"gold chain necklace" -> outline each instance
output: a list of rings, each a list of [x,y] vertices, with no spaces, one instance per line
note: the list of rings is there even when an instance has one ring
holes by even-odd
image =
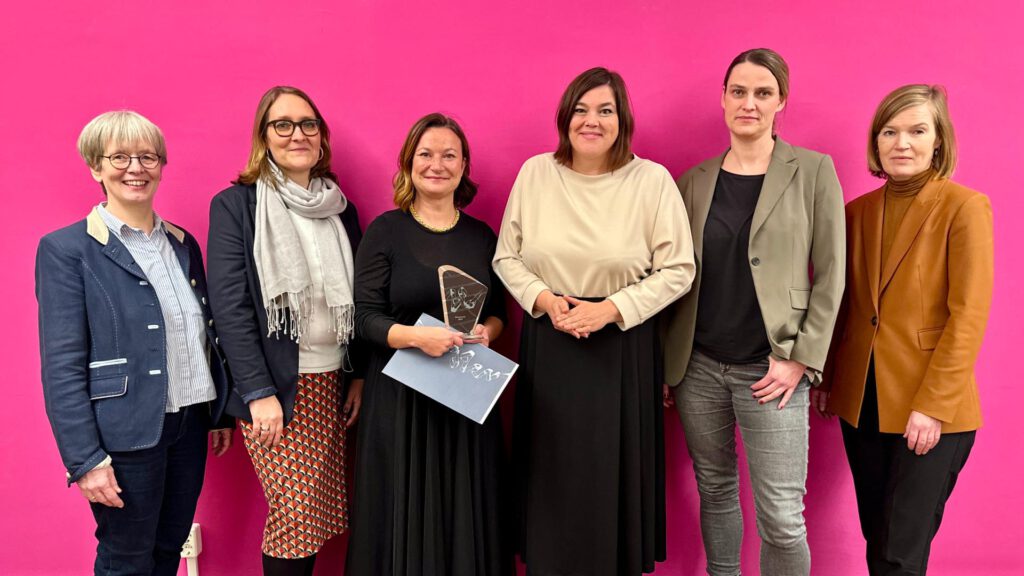
[[[459,209],[456,209],[454,218],[448,226],[444,227],[436,227],[429,224],[418,214],[414,206],[410,204],[410,212],[413,217],[420,225],[429,230],[436,233],[442,233],[451,230],[458,223],[461,213]]]

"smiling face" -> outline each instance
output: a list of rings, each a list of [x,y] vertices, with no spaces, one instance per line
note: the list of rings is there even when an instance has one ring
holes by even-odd
[[[619,118],[615,102],[615,94],[610,86],[604,84],[586,92],[575,105],[569,125],[568,134],[574,159],[584,159],[588,160],[605,159],[619,135]]]
[[[937,136],[933,112],[927,104],[920,104],[908,108],[894,115],[889,121],[885,123],[875,139],[879,158],[883,170],[892,180],[900,181],[916,176],[931,168],[933,157],[941,142]]]
[[[277,120],[289,120],[297,124],[304,120],[317,120],[316,113],[306,100],[294,94],[281,94],[268,109],[266,126],[264,132],[267,148],[273,160],[288,178],[302,185],[308,185],[310,170],[319,162],[322,132],[312,136],[305,135],[299,127],[295,126],[291,135],[286,137],[279,136],[271,125]]]
[[[413,186],[417,194],[431,199],[454,198],[454,192],[461,181],[465,168],[465,160],[460,138],[449,128],[434,127],[427,129],[419,140],[413,156],[411,173]]]
[[[108,143],[104,149],[104,156],[111,156],[115,154],[125,154],[137,158],[132,158],[128,167],[124,169],[113,168],[108,158],[101,158],[97,167],[91,169],[93,178],[102,184],[107,195],[107,202],[116,206],[133,207],[151,205],[161,178],[163,163],[159,162],[155,168],[144,168],[137,157],[146,154],[157,155],[156,148],[152,145],[141,141],[132,144],[116,143]]]
[[[734,137],[757,139],[771,134],[775,115],[785,107],[785,102],[781,97],[778,81],[768,68],[748,62],[743,62],[733,67],[723,92],[721,103],[724,111],[724,118],[727,126]]]

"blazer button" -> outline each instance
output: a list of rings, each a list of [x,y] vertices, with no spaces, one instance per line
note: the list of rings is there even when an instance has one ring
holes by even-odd
[[[192,287],[195,287],[196,285],[196,281],[195,279],[191,279],[190,283]]]
[[[758,266],[760,263],[760,259],[757,257],[755,257],[751,259],[751,264],[754,266]]]
[[[201,300],[202,304],[205,305],[207,304],[207,300],[206,297],[202,297]]]
[[[878,322],[878,318],[877,316],[873,316],[871,319],[871,322],[872,326],[877,326]]]
[[[208,325],[212,327],[214,325],[214,321],[215,320],[211,319],[208,321]]]

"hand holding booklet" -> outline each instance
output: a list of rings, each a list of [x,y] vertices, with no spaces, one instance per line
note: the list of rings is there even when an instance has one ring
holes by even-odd
[[[465,343],[454,347],[441,357],[435,358],[415,348],[397,350],[383,370],[384,374],[480,424],[484,422],[519,365],[481,344]],[[415,325],[445,327],[445,323],[426,314],[422,314]]]

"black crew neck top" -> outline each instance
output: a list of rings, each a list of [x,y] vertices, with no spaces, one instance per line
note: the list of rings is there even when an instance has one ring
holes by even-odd
[[[748,251],[751,224],[765,175],[738,175],[720,169],[704,231],[701,264],[701,278],[694,343],[695,347],[715,360],[731,364],[742,364],[760,361],[770,354],[771,350],[756,294],[749,262]]]

